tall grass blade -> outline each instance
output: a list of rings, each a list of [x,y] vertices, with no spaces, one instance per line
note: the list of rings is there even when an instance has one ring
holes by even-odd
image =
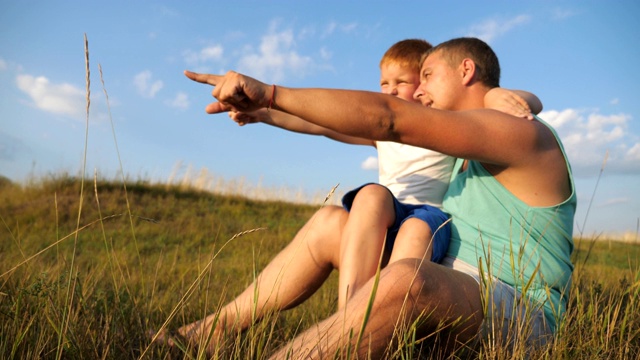
[[[77,245],[83,205],[84,199],[84,183],[86,171],[86,163],[88,143],[89,124],[90,104],[90,79],[89,52],[87,35],[84,33],[85,58],[86,80],[86,106],[85,129],[85,137],[81,175],[80,197],[74,242],[69,270],[69,275],[68,292],[65,298],[68,301],[63,310],[67,314],[63,318],[62,330],[58,339],[58,349],[56,359],[62,359],[62,342],[68,327],[70,320],[71,310],[73,303],[76,277],[74,275],[74,271]]]
[[[108,93],[105,84],[101,64],[98,64],[100,79],[105,97],[109,119],[111,126],[112,134],[120,171],[127,211],[129,218],[129,223],[132,237],[141,270],[143,269],[143,261],[141,257],[133,221],[134,217],[132,213],[127,189],[124,169],[121,158],[118,145],[110,104]],[[143,298],[146,298],[146,289],[144,272],[140,271],[141,277],[141,283]],[[149,304],[152,302],[147,302],[145,303]]]

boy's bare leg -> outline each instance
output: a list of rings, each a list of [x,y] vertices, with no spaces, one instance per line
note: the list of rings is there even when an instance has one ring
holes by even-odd
[[[217,339],[226,332],[235,332],[245,330],[270,310],[285,309],[293,307],[303,302],[319,288],[334,268],[338,267],[341,231],[349,214],[343,208],[335,206],[327,206],[317,211],[314,215],[301,229],[288,246],[279,253],[264,269],[253,284],[252,284],[232,301],[224,306],[219,313],[214,313],[199,321],[193,322],[178,329],[178,333],[183,336],[192,344],[197,344],[205,341],[214,325],[213,336],[209,349],[215,348]],[[172,340],[162,337],[171,344]]]
[[[416,218],[409,218],[402,223],[398,232],[390,258],[389,263],[402,259],[409,258],[424,259],[424,261],[431,261],[431,257],[433,250],[432,243],[432,233],[429,225],[425,222]]]
[[[371,313],[358,348],[356,358],[382,358],[388,348],[397,338],[396,331],[405,329],[421,315],[430,314],[421,319],[418,337],[425,336],[439,330],[448,341],[467,342],[475,337],[483,318],[479,287],[473,278],[465,274],[428,261],[424,262],[418,259],[401,259],[382,270],[379,284]],[[273,355],[272,359],[310,359],[333,358],[338,351],[346,351],[346,346],[354,346],[358,337],[373,285],[373,278],[349,300],[345,308],[300,335]]]
[[[359,190],[353,201],[343,233],[340,245],[339,292],[338,306],[341,310],[348,300],[361,287],[376,273],[388,228],[393,224],[395,217],[395,211],[392,196],[386,188],[378,185],[368,185]],[[387,263],[385,258],[382,263]]]

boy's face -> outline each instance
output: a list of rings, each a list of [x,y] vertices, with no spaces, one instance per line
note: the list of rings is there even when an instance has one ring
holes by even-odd
[[[408,101],[420,102],[412,97],[420,83],[419,73],[412,71],[393,62],[383,64],[380,68],[380,82],[381,92],[385,94],[389,94]]]

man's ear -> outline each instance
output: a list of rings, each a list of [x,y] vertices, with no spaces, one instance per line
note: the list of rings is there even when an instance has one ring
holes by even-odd
[[[466,58],[464,58],[459,68],[461,72],[462,82],[464,86],[470,85],[474,79],[475,75],[476,66],[474,61],[472,59]]]

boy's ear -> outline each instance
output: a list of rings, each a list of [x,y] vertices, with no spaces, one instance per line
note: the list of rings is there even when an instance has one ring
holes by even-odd
[[[476,67],[475,63],[472,59],[466,58],[462,61],[462,62],[459,69],[460,69],[462,81],[462,84],[466,86],[470,85],[474,79]]]

